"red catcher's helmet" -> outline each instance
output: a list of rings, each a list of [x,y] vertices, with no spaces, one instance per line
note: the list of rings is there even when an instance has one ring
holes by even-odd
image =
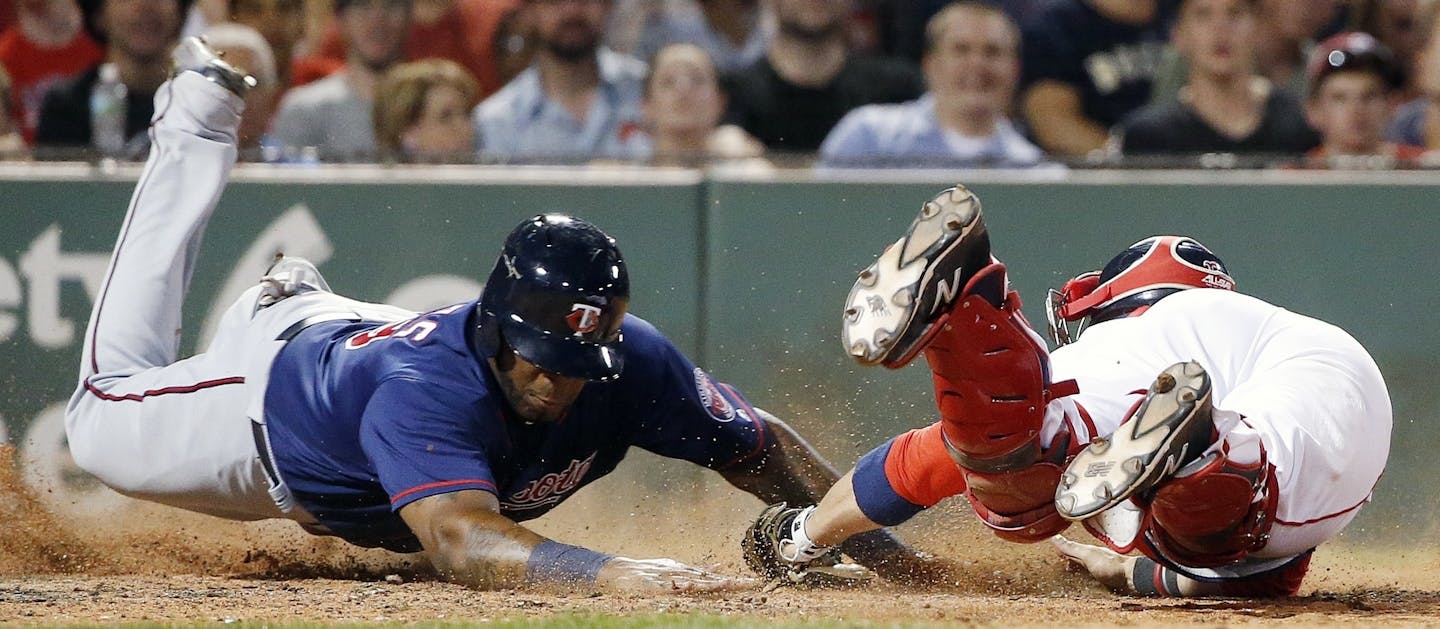
[[[1179,236],[1153,236],[1135,243],[1110,260],[1103,269],[1082,274],[1068,281],[1060,291],[1051,291],[1049,301],[1051,332],[1056,344],[1063,345],[1073,340],[1065,323],[1084,320],[1088,323],[1097,323],[1143,311],[1165,296],[1190,288],[1211,288],[1234,291],[1235,283],[1221,260],[1205,246],[1190,238]],[[1078,338],[1083,323],[1073,337]]]

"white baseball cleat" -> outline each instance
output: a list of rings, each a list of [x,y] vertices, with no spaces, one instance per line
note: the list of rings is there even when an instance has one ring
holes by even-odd
[[[223,60],[220,55],[214,51],[202,37],[191,36],[183,39],[172,52],[172,76],[188,71],[194,71],[235,94],[243,98],[250,90],[258,85],[257,79],[243,70],[236,67]]]
[[[882,363],[887,367],[898,368],[909,362],[919,351],[933,323],[958,296],[968,280],[991,261],[989,239],[983,222],[980,201],[970,190],[958,185],[944,191],[926,203],[903,237],[885,249],[877,260],[860,274],[847,298],[842,331],[842,345],[853,358],[865,365]]]
[[[1056,491],[1055,504],[1060,516],[1070,520],[1081,520],[1094,516],[1163,481],[1187,463],[1201,456],[1212,442],[1211,383],[1207,373],[1196,361],[1172,364],[1159,375],[1134,413],[1108,437],[1095,439],[1071,461],[1063,474]]]
[[[266,308],[294,295],[314,291],[333,292],[328,284],[313,263],[301,257],[278,255],[260,282],[261,290],[257,301],[256,310]]]

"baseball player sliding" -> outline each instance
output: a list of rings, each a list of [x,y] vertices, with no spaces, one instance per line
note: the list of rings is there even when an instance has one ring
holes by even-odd
[[[578,584],[620,591],[705,591],[747,586],[751,579],[729,577],[667,559],[630,559],[547,539],[518,524],[544,514],[588,483],[612,471],[632,445],[715,469],[732,484],[767,501],[813,502],[837,475],[794,431],[694,365],[651,325],[628,313],[627,268],[613,240],[588,222],[560,215],[535,216],[512,231],[479,299],[422,314],[335,296],[312,264],[286,257],[227,310],[212,343],[199,355],[176,360],[182,305],[201,239],[234,162],[241,96],[254,80],[217,58],[202,41],[191,38],[175,51],[176,75],[158,91],[152,150],[131,202],[88,327],[78,387],[67,409],[66,428],[74,461],[119,493],[238,521],[288,517],[312,532],[400,552],[423,551],[445,577],[484,588],[532,583]],[[842,546],[882,574],[923,570],[929,564],[882,531]]]
[[[1284,596],[1296,593],[1315,547],[1336,535],[1367,501],[1386,463],[1392,419],[1387,389],[1373,360],[1351,336],[1333,326],[1239,293],[1221,260],[1193,239],[1171,236],[1146,238],[1123,251],[1099,271],[1083,274],[1051,294],[1053,354],[1021,314],[1019,295],[1008,288],[1005,266],[992,258],[978,198],[958,186],[927,202],[907,232],[859,276],[846,305],[842,343],[860,363],[899,368],[923,352],[933,374],[940,421],[895,437],[861,459],[815,507],[769,507],[746,536],[747,560],[764,575],[793,573],[852,535],[897,524],[945,498],[963,494],[983,523],[1005,540],[1028,542],[1051,539],[1062,554],[1114,589],[1162,596]],[[1078,521],[1109,549],[1072,542],[1057,535]]]

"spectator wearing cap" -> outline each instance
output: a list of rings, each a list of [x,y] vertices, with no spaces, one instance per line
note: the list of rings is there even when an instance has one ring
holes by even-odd
[[[999,9],[978,1],[954,2],[932,18],[925,31],[925,50],[922,66],[930,91],[919,99],[901,104],[863,106],[847,114],[829,135],[820,149],[822,165],[844,167],[1025,167],[1042,163],[1042,151],[1023,137],[1008,118],[1018,79],[1020,34],[1014,23]]]
[[[1175,155],[1213,152],[1287,155],[1291,157],[1303,154],[1318,143],[1318,136],[1307,126],[1299,97],[1274,85],[1253,71],[1256,29],[1255,0],[1185,0],[1180,4],[1178,18],[1172,30],[1172,41],[1190,69],[1188,83],[1171,99],[1142,108],[1125,119],[1117,132],[1124,155]]]
[[[903,102],[917,98],[925,91],[923,77],[909,64],[895,59],[854,55],[849,48],[846,31],[851,3],[845,0],[777,0],[773,3],[778,29],[764,56],[752,66],[726,77],[725,84],[731,101],[726,121],[739,125],[773,151],[811,152],[817,150],[833,127],[851,110],[867,104]]]
[[[469,116],[472,109],[478,102],[479,85],[462,66],[446,59],[427,59],[398,65],[387,73],[378,87],[374,113],[374,123],[381,156],[398,161],[432,162],[466,160],[474,156],[474,132]]]
[[[1399,108],[1387,129],[1387,138],[1393,142],[1421,146],[1431,150],[1440,149],[1440,3],[1434,3],[1422,14],[1420,29],[1426,36],[1414,62],[1416,71],[1412,78],[1412,84],[1420,95]]]
[[[33,143],[44,95],[58,82],[86,71],[104,58],[104,51],[83,28],[83,16],[75,0],[20,0],[16,5],[18,21],[0,34],[0,65],[10,74],[12,95],[9,105],[16,116],[27,143]]]
[[[257,81],[257,85],[244,96],[245,105],[237,135],[242,155],[247,151],[259,148],[269,127],[279,93],[277,66],[273,52],[265,38],[253,28],[237,23],[222,23],[209,27],[204,33],[204,37],[214,51],[221,54],[227,62],[250,73]]]
[[[1148,101],[1159,58],[1164,50],[1165,35],[1157,17],[1157,0],[1055,0],[1023,25],[1021,110],[1038,145],[1054,155],[1084,157],[1102,155],[1112,127]]]
[[[1409,79],[1401,92],[1406,100],[1418,95],[1417,81],[1420,77],[1415,70],[1415,64],[1420,51],[1426,42],[1427,34],[1424,27],[1426,20],[1424,14],[1433,10],[1434,2],[1425,0],[1356,0],[1352,9],[1353,13],[1351,22],[1354,30],[1371,34],[1380,42],[1392,51],[1397,65]]]
[[[634,158],[640,156],[643,118],[641,103],[646,66],[642,61],[612,51],[601,45],[601,35],[613,8],[609,0],[525,0],[537,48],[532,65],[474,109],[473,118],[482,157],[507,161],[563,161],[596,158]]]
[[[760,0],[696,0],[688,10],[653,13],[640,37],[636,53],[640,58],[650,59],[665,45],[673,43],[691,43],[705,50],[721,73],[740,70],[753,64],[762,57],[775,31],[774,16],[763,10]]]
[[[385,72],[401,60],[411,12],[411,0],[336,0],[337,19],[347,41],[346,63],[343,69],[321,80],[290,90],[282,99],[272,125],[272,137],[287,152],[315,148],[322,160],[347,160],[372,157],[376,149],[372,113],[376,83]]]
[[[1308,68],[1310,91],[1306,104],[1306,114],[1310,124],[1321,134],[1321,145],[1307,154],[1307,164],[1316,167],[1387,167],[1417,160],[1425,150],[1418,146],[1388,142],[1384,134],[1392,97],[1404,83],[1404,76],[1394,61],[1391,52],[1370,35],[1358,32],[1346,32],[1326,40],[1316,47]]]
[[[1339,30],[1345,4],[1340,0],[1256,0],[1255,73],[1269,80],[1272,84],[1298,95],[1306,94],[1306,62],[1318,39]],[[1180,88],[1189,82],[1189,66],[1171,46],[1162,55],[1151,96],[1151,102],[1163,102],[1176,96]]]
[[[87,30],[92,37],[107,47],[104,63],[95,65],[85,72],[55,85],[44,97],[36,132],[36,145],[43,148],[77,149],[92,146],[91,93],[100,79],[102,65],[113,64],[127,89],[124,157],[141,158],[148,152],[149,141],[147,132],[154,109],[154,93],[169,76],[171,51],[177,42],[182,20],[189,8],[190,0],[81,0]]]

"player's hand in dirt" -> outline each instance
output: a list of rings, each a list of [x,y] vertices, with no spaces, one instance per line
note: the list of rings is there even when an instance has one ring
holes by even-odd
[[[623,557],[616,557],[605,564],[597,576],[597,583],[611,591],[642,593],[696,593],[732,591],[755,588],[759,583],[753,578],[726,576],[666,558],[652,559],[634,559]]]
[[[1121,555],[1107,548],[1075,542],[1058,535],[1049,539],[1059,553],[1074,565],[1082,568],[1098,581],[1112,589],[1122,591],[1128,589],[1130,575],[1134,558]]]

